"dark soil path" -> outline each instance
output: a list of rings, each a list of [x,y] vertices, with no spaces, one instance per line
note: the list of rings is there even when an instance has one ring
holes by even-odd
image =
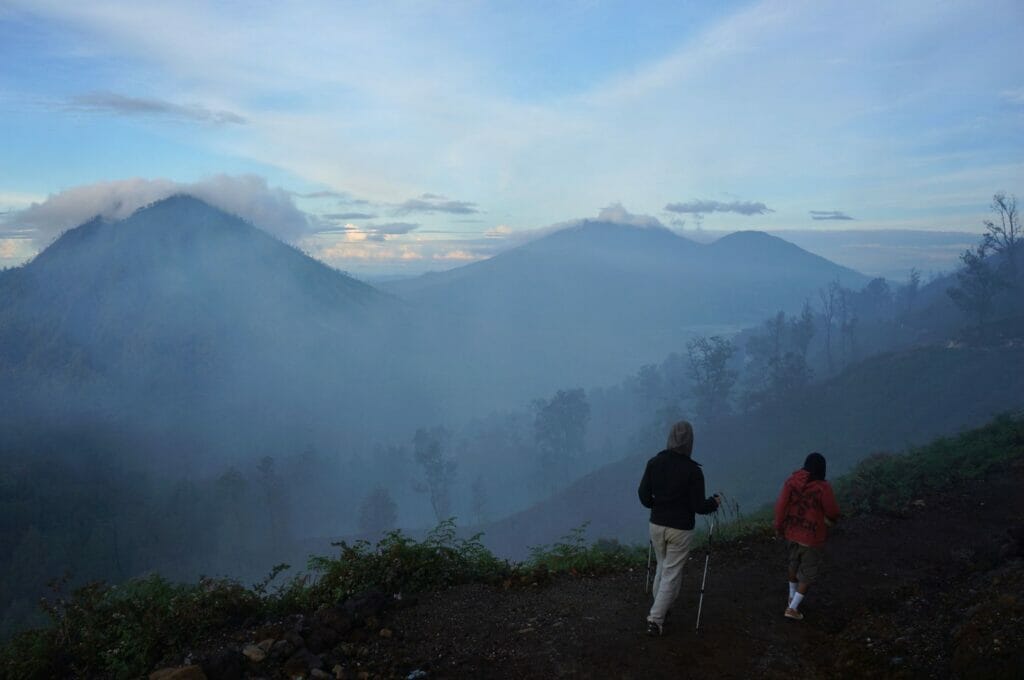
[[[649,597],[643,593],[644,570],[592,578],[565,578],[545,587],[498,589],[477,584],[423,596],[417,605],[388,615],[392,637],[373,641],[364,652],[364,663],[346,670],[401,676],[421,668],[433,678],[529,678],[826,677],[1024,677],[1024,566],[1019,542],[1012,541],[1007,531],[1024,525],[1024,465],[940,497],[922,499],[901,516],[854,518],[837,526],[827,545],[827,572],[802,605],[803,622],[783,618],[787,593],[784,543],[765,536],[717,547],[712,555],[701,631],[694,631],[703,550],[690,557],[681,594],[662,638],[649,638],[643,632]]]

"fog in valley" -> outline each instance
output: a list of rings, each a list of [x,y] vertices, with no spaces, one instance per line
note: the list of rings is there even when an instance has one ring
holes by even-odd
[[[1010,142],[962,150],[964,131],[907,141],[931,99],[911,99],[883,136],[874,117],[917,78],[911,70],[865,76],[843,97],[807,96],[806,111],[765,91],[790,88],[789,45],[808,40],[840,72],[800,73],[801,92],[825,92],[878,45],[832,45],[825,30],[789,32],[774,13],[760,20],[755,6],[720,29],[709,11],[686,10],[699,39],[677,55],[670,30],[645,25],[651,44],[605,56],[622,67],[596,74],[598,58],[563,63],[571,88],[536,63],[488,64],[484,72],[512,70],[501,96],[423,44],[394,63],[382,39],[351,47],[378,71],[314,78],[320,53],[345,62],[332,41],[309,44],[285,22],[266,56],[244,29],[224,54],[155,37],[139,68],[173,75],[114,78],[89,70],[87,86],[56,94],[0,96],[17,166],[0,173],[0,639],[42,620],[36,606],[53,578],[118,583],[153,572],[178,581],[219,574],[255,583],[282,562],[301,573],[309,556],[337,553],[331,542],[374,541],[393,529],[418,537],[451,518],[460,537],[477,534],[498,557],[518,560],[585,525],[587,538],[646,545],[648,523],[635,491],[647,459],[662,450],[673,422],[690,420],[709,491],[722,491],[735,518],[762,510],[810,450],[826,453],[833,478],[870,455],[898,452],[1024,408],[1024,255],[1017,200],[1024,178]],[[32,8],[0,9],[0,36],[26,55],[22,70],[0,77],[0,91],[29,92],[29,74],[51,70],[43,49],[73,25],[77,64],[98,44],[127,63],[139,57],[128,31],[139,18]],[[1019,138],[1020,84],[984,76],[995,127]],[[488,104],[477,106],[442,84],[442,97],[414,78],[424,53]],[[189,94],[118,93],[118,84],[180,78]],[[921,45],[964,21],[950,9],[929,29],[895,25]],[[610,25],[565,38],[568,55],[593,44],[619,44]],[[969,172],[931,155],[938,148],[978,160]],[[77,127],[36,129],[34,106]],[[893,138],[915,151],[875,172],[875,160],[895,156]],[[235,34],[218,11],[210,10],[209,35]],[[909,46],[877,57],[913,65],[916,53]],[[947,56],[932,55],[928,72],[957,72]],[[734,33],[748,38],[750,55],[722,47]],[[681,91],[730,92],[691,104]],[[104,141],[123,139],[112,161]],[[393,30],[418,36],[417,22]],[[867,137],[886,151],[864,152]],[[739,66],[762,63],[749,77]]]

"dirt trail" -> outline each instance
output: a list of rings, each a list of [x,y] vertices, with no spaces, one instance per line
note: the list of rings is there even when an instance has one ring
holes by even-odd
[[[1006,531],[1024,525],[1024,466],[1020,465],[943,496],[923,499],[902,517],[859,517],[840,524],[829,538],[825,575],[803,603],[804,622],[784,619],[786,592],[784,543],[765,536],[714,548],[700,634],[694,628],[703,551],[691,556],[680,597],[660,639],[644,635],[644,619],[650,600],[643,592],[644,570],[592,578],[567,578],[542,588],[502,590],[474,584],[423,597],[417,605],[389,615],[394,638],[372,642],[366,669],[404,674],[422,668],[432,677],[473,678],[671,678],[692,676],[790,678],[851,676],[898,677],[1019,677],[1024,668],[1024,560]]]

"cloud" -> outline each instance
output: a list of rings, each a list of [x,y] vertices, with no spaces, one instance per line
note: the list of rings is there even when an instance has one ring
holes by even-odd
[[[1024,87],[1012,89],[1007,89],[1000,92],[1000,96],[1011,103],[1024,104]]]
[[[812,210],[808,212],[813,220],[855,220],[853,218],[840,211],[824,211]]]
[[[476,203],[466,201],[450,200],[446,197],[435,194],[426,193],[417,198],[407,200],[395,207],[394,214],[399,215],[404,215],[412,213],[443,213],[464,215],[469,214],[476,214],[480,212]]]
[[[486,238],[497,239],[507,238],[513,234],[515,231],[506,225],[498,225],[486,231],[485,230],[484,235]]]
[[[154,116],[172,118],[192,122],[207,123],[216,125],[231,124],[239,125],[247,122],[245,118],[233,112],[221,110],[213,110],[197,105],[186,106],[155,98],[146,98],[132,97],[110,92],[92,92],[71,97],[67,104],[68,109],[96,112],[107,112],[127,116]]]
[[[233,176],[217,175],[192,183],[180,183],[165,179],[146,179],[138,178],[103,182],[75,187],[59,192],[3,217],[4,224],[30,234],[38,247],[43,247],[67,229],[77,226],[97,216],[112,220],[124,219],[140,208],[175,194],[188,194],[250,222],[254,225],[286,241],[296,241],[309,231],[309,221],[306,215],[295,206],[288,191],[268,186],[265,179],[252,175]]]
[[[635,215],[626,210],[621,203],[616,202],[609,205],[600,211],[598,217],[599,220],[614,223],[646,228],[665,226],[655,217],[643,215]]]
[[[459,249],[450,251],[443,253],[434,254],[432,259],[442,261],[453,261],[466,262],[486,259],[487,256],[477,254],[464,250]]]
[[[762,202],[736,201],[728,203],[713,200],[699,199],[684,203],[668,203],[663,210],[679,214],[688,214],[703,215],[717,212],[726,213],[735,213],[745,215],[762,215],[773,211]]]
[[[313,199],[326,198],[336,198],[343,199],[347,197],[346,193],[328,190],[323,191],[319,191],[306,193],[294,192],[295,191],[289,192],[292,196],[299,198]]]
[[[356,212],[345,212],[343,213],[329,213],[321,215],[322,218],[334,221],[343,221],[361,219],[372,219],[376,217],[375,214]]]

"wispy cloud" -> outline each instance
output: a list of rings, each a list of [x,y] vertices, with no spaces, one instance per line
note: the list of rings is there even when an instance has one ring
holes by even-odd
[[[113,113],[117,115],[142,117],[149,116],[167,117],[184,121],[221,125],[227,124],[240,125],[248,121],[242,116],[230,111],[214,110],[198,105],[182,105],[156,98],[133,97],[111,92],[91,92],[71,97],[66,104],[67,108],[84,111]]]
[[[357,212],[344,212],[342,213],[327,213],[320,216],[326,220],[338,221],[355,220],[372,219],[376,217],[376,214]]]
[[[812,210],[808,212],[813,220],[854,220],[854,218],[845,214],[844,212],[838,211],[824,211]]]
[[[217,175],[192,183],[182,183],[164,179],[147,179],[139,178],[95,183],[65,190],[4,216],[1,224],[29,233],[39,246],[44,246],[64,231],[98,216],[108,219],[123,219],[141,207],[179,193],[189,194],[225,211],[238,216],[286,241],[296,241],[309,231],[309,221],[306,215],[294,205],[291,194],[283,189],[270,187],[264,178],[251,175],[237,176]]]
[[[438,213],[456,214],[461,215],[481,213],[476,203],[458,200],[451,200],[444,196],[424,192],[420,197],[407,200],[395,207],[394,214],[403,215],[414,213],[423,213],[427,214]]]
[[[704,215],[714,213],[735,213],[743,215],[762,215],[773,211],[761,202],[742,201],[724,202],[707,199],[676,203],[670,203],[663,207],[665,211],[682,214]]]

